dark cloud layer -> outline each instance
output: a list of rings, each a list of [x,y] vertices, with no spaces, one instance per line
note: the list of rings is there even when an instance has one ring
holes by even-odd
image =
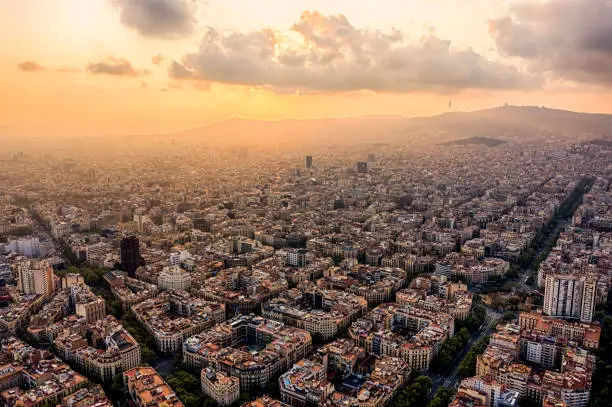
[[[89,73],[96,74],[102,74],[116,76],[139,76],[147,74],[147,71],[141,70],[137,70],[132,66],[130,62],[124,59],[112,58],[107,60],[88,64],[86,68]]]
[[[280,33],[267,29],[245,33],[222,34],[211,27],[205,35],[197,52],[185,55],[182,60],[171,64],[169,73],[171,77],[178,79],[192,78],[205,81],[266,87],[279,92],[285,92],[297,89],[308,92],[339,92],[359,90],[369,90],[379,92],[400,92],[423,91],[445,92],[471,88],[497,89],[533,87],[538,84],[512,67],[492,62],[471,49],[457,51],[451,50],[449,42],[430,35],[413,44],[405,42],[402,33],[398,31],[387,33],[365,30],[354,27],[345,16],[325,16],[315,12],[305,12],[291,30],[302,39],[307,46],[288,48],[279,42]]]
[[[495,39],[498,50],[505,55],[524,58],[527,62],[530,70],[535,73],[545,73],[557,79],[608,86],[612,85],[612,0],[552,0],[541,2],[523,0],[512,5],[510,16],[490,21],[491,33]]]
[[[38,62],[32,61],[25,61],[16,65],[21,70],[25,72],[36,72],[43,71],[44,67],[39,64]]]
[[[183,37],[192,33],[195,25],[195,18],[196,4],[194,0],[111,0],[121,13],[121,20],[122,24],[134,29],[144,36],[159,38],[174,39]]]

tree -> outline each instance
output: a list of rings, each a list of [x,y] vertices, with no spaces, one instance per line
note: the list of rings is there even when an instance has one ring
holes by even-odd
[[[498,295],[494,297],[492,303],[492,307],[499,310],[503,309],[506,303],[506,300],[502,297],[499,295]]]
[[[216,406],[215,402],[207,396],[202,393],[200,386],[200,379],[194,374],[185,370],[180,370],[172,375],[166,377],[165,379],[169,386],[174,390],[178,397],[186,407]]]
[[[414,407],[421,406],[423,402],[427,397],[431,389],[432,385],[431,379],[425,376],[418,376],[413,383],[405,387],[399,394],[392,406],[399,407]]]
[[[325,341],[322,334],[318,332],[317,332],[312,335],[312,341],[313,345],[322,345],[326,342]]]
[[[479,319],[484,320],[484,319],[486,316],[486,309],[481,305],[476,305],[473,310],[473,314]]]
[[[280,390],[278,382],[278,380],[270,380],[267,386],[265,393],[269,395],[274,398],[280,398]]]
[[[600,339],[600,345],[596,353],[597,360],[591,388],[591,396],[590,405],[593,407],[608,407],[612,396],[612,387],[612,317],[607,316],[602,319],[602,333]]]
[[[465,357],[459,366],[459,374],[464,377],[474,376],[476,372],[476,368],[477,356],[483,353],[487,347],[489,342],[489,337],[485,337],[477,342],[470,350]]]
[[[442,345],[436,357],[432,362],[431,369],[435,372],[441,373],[446,372],[456,356],[466,345],[470,339],[470,335],[467,329],[463,326],[456,335]]]
[[[432,389],[431,388],[433,384],[430,378],[426,376],[419,376],[415,381],[415,383],[417,383],[423,386],[423,388],[430,389]]]
[[[457,335],[460,339],[462,342],[466,343],[468,342],[470,338],[470,334],[466,327],[462,327],[457,334]]]
[[[515,264],[512,264],[509,269],[506,275],[511,278],[517,278],[519,275],[521,271],[521,267]]]
[[[436,392],[433,398],[427,406],[428,407],[447,407],[452,401],[456,393],[454,389],[445,387],[440,387]]]
[[[115,376],[109,384],[108,382],[103,384],[104,391],[110,400],[121,400],[125,398],[123,376],[124,375],[120,374]]]
[[[113,315],[116,319],[121,319],[123,315],[123,311],[121,302],[118,300],[112,299],[114,300],[106,300],[106,308],[107,314]]]
[[[456,320],[455,325],[456,330],[460,330],[465,327],[470,333],[476,332],[480,327],[484,321],[486,316],[486,310],[481,304],[476,304],[473,308],[471,313],[469,317],[465,320]]]
[[[146,345],[141,345],[141,359],[146,363],[150,364],[156,360],[157,356],[155,352],[150,348]]]
[[[504,312],[503,319],[502,317],[503,322],[507,322],[511,321],[516,318],[515,317],[514,313],[510,312],[506,312],[505,314]]]
[[[523,397],[521,397],[518,402],[518,405],[522,407],[538,407],[541,405],[534,400],[526,396]]]

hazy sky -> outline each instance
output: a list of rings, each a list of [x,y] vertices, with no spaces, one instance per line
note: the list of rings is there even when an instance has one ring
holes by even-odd
[[[506,103],[540,105],[584,111],[612,112],[612,0],[170,0],[0,0],[0,133],[29,134],[82,134],[164,132],[237,116],[266,119],[370,115],[428,115],[446,112],[451,95],[456,110],[472,110]]]

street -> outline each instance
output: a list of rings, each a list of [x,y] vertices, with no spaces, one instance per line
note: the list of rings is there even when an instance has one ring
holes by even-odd
[[[547,236],[546,240],[542,243],[541,247],[537,250],[530,265],[522,269],[520,274],[518,278],[521,288],[526,292],[532,294],[541,294],[531,286],[526,284],[526,280],[530,277],[537,279],[537,270],[534,269],[534,266],[538,257],[550,247],[552,240],[556,238],[557,233],[565,228],[569,221],[564,219],[565,220],[559,220],[554,230]]]
[[[486,313],[485,320],[478,331],[474,333],[462,351],[458,354],[445,374],[441,376],[433,375],[429,375],[433,383],[431,391],[428,397],[427,402],[431,400],[440,386],[451,387],[457,387],[461,379],[458,373],[460,364],[474,344],[482,338],[487,336],[492,333],[503,314],[495,311],[489,308],[486,308]]]

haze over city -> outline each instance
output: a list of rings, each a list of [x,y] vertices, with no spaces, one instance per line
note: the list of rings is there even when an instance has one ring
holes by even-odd
[[[612,371],[612,0],[33,0],[0,1],[0,407],[609,407]]]

